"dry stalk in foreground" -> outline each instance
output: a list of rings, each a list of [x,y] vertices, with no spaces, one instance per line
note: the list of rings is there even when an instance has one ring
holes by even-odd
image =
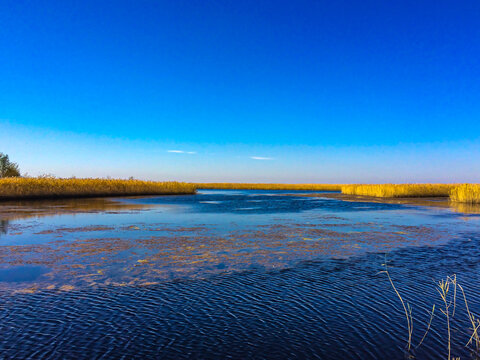
[[[447,360],[460,359],[451,356],[452,348],[452,338],[451,323],[456,313],[457,303],[456,299],[457,295],[457,286],[462,293],[466,312],[471,325],[471,335],[465,347],[471,346],[475,343],[474,353],[476,359],[480,359],[480,336],[479,332],[480,326],[480,321],[479,317],[471,312],[464,289],[457,281],[456,273],[439,281],[436,286],[436,290],[440,296],[442,305],[439,309],[446,318],[447,330]],[[407,331],[408,335],[406,348],[409,357],[414,358],[411,353],[412,349],[417,349],[424,341],[431,327],[434,316],[436,305],[434,304],[430,313],[430,317],[424,334],[419,343],[414,347],[412,343],[413,331],[413,322],[412,309],[409,303],[405,301],[394,284],[389,272],[386,259],[385,263],[381,265],[386,269],[379,273],[385,273],[394,291],[401,303],[407,324]]]

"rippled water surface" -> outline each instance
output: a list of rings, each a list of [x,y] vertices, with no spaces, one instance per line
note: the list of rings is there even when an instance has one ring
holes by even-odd
[[[439,207],[348,201],[326,194],[284,191],[202,191],[198,195],[107,199],[11,202],[0,204],[0,333],[0,358],[236,358],[313,358],[330,359],[384,358],[401,359],[405,357],[406,322],[400,302],[382,270],[386,257],[392,279],[400,292],[413,308],[415,345],[423,337],[432,305],[437,305],[431,328],[423,344],[412,354],[420,359],[446,358],[448,337],[445,317],[438,308],[441,304],[435,282],[453,273],[464,287],[472,313],[480,313],[479,265],[480,257],[480,216]],[[473,359],[468,343],[470,326],[461,293],[455,304],[455,315],[452,321],[452,355]]]

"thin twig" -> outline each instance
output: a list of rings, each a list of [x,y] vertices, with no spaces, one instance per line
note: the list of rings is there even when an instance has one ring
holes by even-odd
[[[435,307],[435,303],[432,308],[432,310],[430,314],[430,319],[427,325],[427,328],[421,340],[415,348],[416,349],[422,344],[428,333],[430,329],[431,325],[434,315]]]
[[[411,309],[408,303],[406,307],[404,300],[396,288],[392,280],[388,271],[387,260],[385,254],[385,263],[383,264],[385,268],[384,272],[386,273],[390,283],[393,289],[400,300],[404,310],[405,316],[407,321],[408,335],[408,342],[407,347],[409,352],[411,348],[412,331],[413,327],[413,320],[411,314]],[[407,309],[407,306],[410,310],[410,315]]]

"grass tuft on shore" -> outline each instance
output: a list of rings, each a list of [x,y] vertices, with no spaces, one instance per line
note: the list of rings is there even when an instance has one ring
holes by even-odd
[[[480,184],[465,184],[454,187],[450,193],[450,198],[452,201],[469,204],[480,204]]]
[[[417,197],[448,197],[450,193],[457,185],[453,184],[374,184],[370,185],[345,185],[341,187],[342,194],[390,198]]]
[[[224,189],[247,190],[301,190],[324,191],[340,191],[343,185],[333,184],[289,184],[267,183],[196,183],[195,186],[199,189]]]
[[[84,179],[70,178],[66,179],[49,177],[40,177],[36,178],[30,177],[16,178],[4,178],[0,179],[0,199],[16,199],[49,198],[86,197],[107,196],[151,195],[178,194],[194,194],[197,190],[193,184],[177,182],[161,182],[134,180],[83,178]]]

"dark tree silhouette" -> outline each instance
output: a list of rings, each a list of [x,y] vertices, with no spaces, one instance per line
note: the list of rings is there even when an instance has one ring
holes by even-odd
[[[18,164],[15,163],[10,161],[8,155],[0,152],[0,178],[5,177],[15,177],[20,176],[20,172]]]

